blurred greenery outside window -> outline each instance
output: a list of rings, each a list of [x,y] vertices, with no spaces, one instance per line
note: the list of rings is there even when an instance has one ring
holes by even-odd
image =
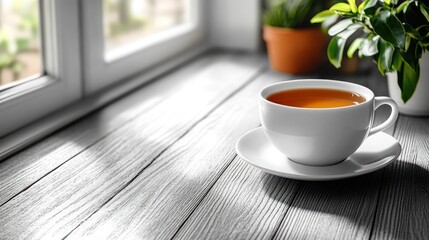
[[[43,71],[41,51],[41,47],[39,25],[39,4],[38,0],[0,0],[0,87],[8,84],[17,80],[33,78],[41,75]]]
[[[182,25],[190,20],[190,0],[104,0],[103,4],[104,10],[103,22],[105,42],[105,53],[139,41],[150,35]]]

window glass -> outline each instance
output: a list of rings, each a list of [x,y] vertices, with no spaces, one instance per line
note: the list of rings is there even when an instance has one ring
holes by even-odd
[[[41,51],[39,19],[39,9],[38,0],[0,0],[0,89],[10,84],[19,80],[25,80],[37,77],[41,75],[43,70]]]
[[[156,34],[182,25],[190,21],[190,0],[104,0],[103,4],[104,6],[103,22],[105,42],[105,54],[131,44],[144,40],[148,36]]]

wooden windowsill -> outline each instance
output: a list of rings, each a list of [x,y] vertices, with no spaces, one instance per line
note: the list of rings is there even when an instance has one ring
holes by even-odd
[[[308,182],[291,180],[270,175],[248,165],[235,154],[234,145],[240,136],[259,125],[257,105],[257,92],[265,85],[294,78],[323,77],[327,75],[297,76],[276,73],[270,70],[265,56],[244,53],[212,52],[199,57],[188,64],[80,119],[6,159],[0,165],[0,239],[83,239],[173,239],[266,239],[313,238],[324,239],[385,238],[429,238],[427,219],[429,213],[428,180],[429,133],[427,129],[429,118],[400,117],[395,127],[389,130],[403,146],[403,152],[399,160],[382,170],[356,178],[330,182]],[[341,79],[369,86],[378,95],[386,93],[386,85],[375,69],[366,74],[341,76]],[[383,120],[389,111],[383,110],[377,113],[377,121]]]

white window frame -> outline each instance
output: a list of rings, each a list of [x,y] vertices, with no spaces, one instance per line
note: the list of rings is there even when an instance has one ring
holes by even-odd
[[[84,84],[85,94],[91,94],[123,80],[127,77],[148,70],[156,64],[160,63],[173,57],[178,56],[182,53],[199,47],[204,44],[204,24],[202,20],[204,12],[203,5],[203,0],[192,0],[191,24],[186,24],[146,38],[139,43],[134,44],[127,50],[122,49],[122,54],[109,55],[106,60],[105,53],[103,26],[103,0],[92,0],[90,1],[82,1],[83,21],[83,28],[84,32],[83,37],[84,61]]]
[[[260,31],[258,17],[260,4],[259,0],[234,0],[234,4],[228,0],[192,0],[196,3],[194,24],[179,28],[166,34],[160,34],[139,46],[139,51],[129,51],[125,55],[113,57],[106,61],[104,57],[104,41],[102,21],[102,0],[40,0],[43,37],[44,76],[27,81],[20,81],[0,88],[0,160],[14,153],[45,136],[92,111],[124,95],[128,92],[197,56],[211,48],[229,48],[247,51],[259,51]],[[239,22],[247,22],[244,27]]]
[[[82,94],[79,34],[79,7],[78,0],[39,0],[40,8],[40,19],[42,34],[42,48],[44,63],[44,75],[40,77],[30,80],[21,82],[11,87],[5,88],[0,92],[0,138],[38,119],[47,114],[63,107],[81,98]]]

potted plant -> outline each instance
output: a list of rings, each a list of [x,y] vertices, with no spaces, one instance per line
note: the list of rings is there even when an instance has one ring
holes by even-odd
[[[282,72],[297,74],[309,73],[317,69],[323,57],[323,53],[326,46],[327,38],[320,28],[313,26],[310,22],[311,17],[324,8],[324,1],[316,0],[279,0],[268,2],[268,9],[263,16],[264,28],[263,32],[264,40],[266,41],[270,63],[273,69]]]
[[[429,2],[425,0],[366,0],[358,4],[353,0],[349,0],[346,2],[341,2],[334,5],[329,9],[319,13],[312,18],[311,23],[320,23],[337,16],[341,20],[330,27],[328,32],[332,37],[328,47],[327,54],[330,61],[335,67],[340,68],[346,41],[354,32],[361,31],[359,35],[354,40],[346,52],[349,59],[358,50],[358,57],[371,57],[377,65],[380,72],[388,77],[388,84],[390,95],[398,103],[401,113],[416,115],[429,115],[429,55],[427,51],[429,47]]]

